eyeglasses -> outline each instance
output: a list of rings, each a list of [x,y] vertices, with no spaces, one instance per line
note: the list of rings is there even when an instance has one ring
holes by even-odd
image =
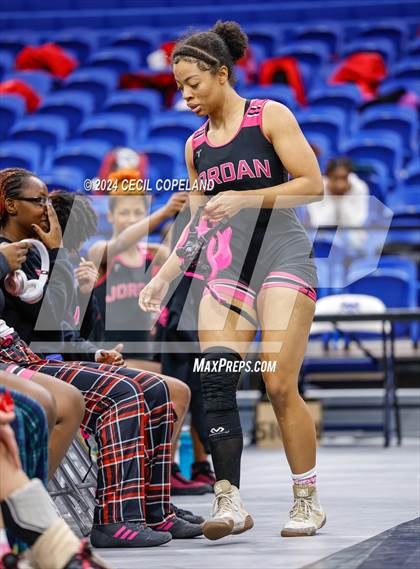
[[[30,198],[22,197],[12,198],[18,201],[24,201],[31,202],[39,206],[44,207],[48,205],[52,205],[52,202],[50,198],[42,196],[43,197],[36,197]]]

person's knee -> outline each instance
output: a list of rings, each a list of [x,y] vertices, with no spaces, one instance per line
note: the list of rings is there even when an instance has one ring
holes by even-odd
[[[178,413],[185,414],[188,410],[190,405],[191,397],[191,391],[189,387],[183,382],[177,379],[166,376],[163,377],[168,387],[171,400],[174,405],[175,409]]]
[[[203,400],[210,443],[212,445],[216,444],[220,439],[236,437],[242,437],[242,433],[236,397],[236,392],[240,376],[242,359],[239,353],[222,347],[216,347],[204,351],[203,356],[204,362],[204,368],[201,374]]]
[[[56,424],[58,416],[57,411],[57,406],[56,401],[52,393],[41,387],[37,386],[36,393],[34,397],[42,407],[46,415],[48,425],[48,429],[50,433]]]
[[[85,402],[82,393],[78,389],[71,385],[68,385],[70,388],[66,394],[66,397],[68,408],[71,409],[71,415],[73,422],[79,426],[81,423],[85,414]]]
[[[268,396],[272,402],[273,400],[283,408],[284,408],[297,397],[299,396],[296,378],[292,375],[267,373],[263,373],[263,378]]]

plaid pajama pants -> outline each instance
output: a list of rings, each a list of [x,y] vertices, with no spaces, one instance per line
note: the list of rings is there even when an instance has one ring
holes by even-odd
[[[167,386],[164,381],[157,376],[148,372],[91,362],[67,362],[39,359],[22,340],[17,340],[12,345],[1,349],[0,361],[14,363],[27,370],[44,373],[73,385],[82,392],[85,400],[86,410],[82,425],[85,430],[95,436],[98,447],[98,477],[94,523],[101,524],[137,521],[155,526],[172,517],[170,509],[170,485],[171,439],[174,416]]]
[[[20,458],[23,469],[29,478],[39,478],[46,486],[48,478],[48,425],[44,410],[39,403],[21,393],[15,391],[11,391],[15,406],[15,418],[11,425],[14,431],[17,444],[18,445]],[[16,539],[10,531],[7,531],[8,539],[11,547],[16,547],[18,551],[23,551],[28,547],[24,543]],[[1,374],[0,376],[0,393],[5,392],[1,384]],[[5,368],[0,363],[0,370]],[[0,484],[1,482],[1,471],[0,473]]]

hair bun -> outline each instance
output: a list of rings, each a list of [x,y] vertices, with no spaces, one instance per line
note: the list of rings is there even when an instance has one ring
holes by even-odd
[[[234,62],[235,62],[242,58],[244,55],[248,46],[248,38],[246,34],[236,22],[230,21],[223,22],[219,20],[212,29],[212,31],[221,37],[227,46]]]

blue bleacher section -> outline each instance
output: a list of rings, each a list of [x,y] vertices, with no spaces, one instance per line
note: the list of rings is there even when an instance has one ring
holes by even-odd
[[[193,114],[166,107],[163,94],[153,89],[120,89],[120,76],[125,73],[147,71],[147,58],[162,42],[175,39],[192,24],[204,29],[214,24],[217,19],[235,19],[245,27],[257,65],[269,58],[285,55],[296,57],[309,104],[299,105],[293,88],[282,83],[264,86],[258,84],[258,71],[251,80],[238,68],[238,93],[247,98],[269,98],[283,103],[295,113],[306,137],[316,150],[322,169],[330,158],[343,154],[353,159],[360,177],[367,181],[371,193],[396,212],[394,225],[419,218],[420,174],[420,134],[419,130],[420,70],[420,3],[416,0],[384,0],[379,3],[372,0],[326,0],[298,1],[291,4],[269,1],[263,7],[250,0],[233,0],[227,5],[221,0],[204,1],[198,9],[195,1],[156,0],[152,5],[144,0],[138,0],[134,9],[131,0],[40,0],[35,4],[29,0],[15,0],[12,12],[5,3],[0,6],[0,81],[17,78],[26,81],[41,96],[41,106],[35,113],[28,113],[22,98],[15,95],[2,95],[0,99],[0,167],[23,166],[40,173],[50,189],[60,187],[74,191],[82,188],[84,180],[96,176],[105,154],[116,146],[129,146],[148,155],[150,179],[185,177],[184,141],[203,122]],[[343,58],[360,50],[381,53],[387,68],[387,75],[379,86],[376,97],[387,97],[382,101],[368,101],[355,84],[331,85],[328,80]],[[78,59],[79,67],[65,80],[56,79],[45,71],[15,71],[14,66],[15,55],[26,45],[38,45],[53,40]],[[345,277],[341,268],[345,255],[329,268],[322,258],[328,244],[318,242],[316,248],[322,295]],[[389,242],[399,239],[414,243],[417,233],[390,232]],[[403,105],[390,100],[397,91],[408,91],[412,99]],[[411,285],[406,283],[400,287],[412,296]],[[378,281],[369,276],[372,290]],[[164,192],[158,198],[159,203],[168,198]],[[172,106],[181,98],[177,95]]]

